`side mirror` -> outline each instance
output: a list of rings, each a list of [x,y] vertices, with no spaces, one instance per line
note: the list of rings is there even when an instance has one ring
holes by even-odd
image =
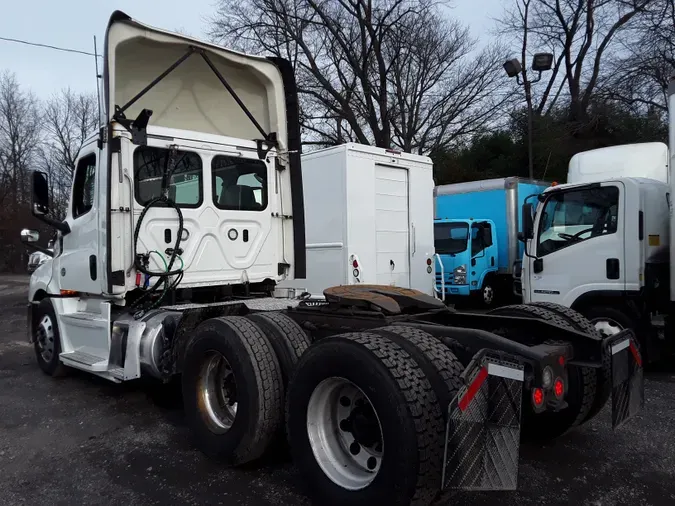
[[[38,171],[33,172],[32,189],[32,210],[34,215],[39,216],[43,216],[49,213],[49,187],[47,175],[48,174]]]
[[[525,241],[533,238],[534,234],[533,210],[533,206],[529,203],[525,203],[522,207],[522,219],[523,229],[522,234],[519,234],[519,239]]]
[[[35,243],[39,241],[39,232],[35,230],[23,229],[20,234],[21,240],[24,243]]]

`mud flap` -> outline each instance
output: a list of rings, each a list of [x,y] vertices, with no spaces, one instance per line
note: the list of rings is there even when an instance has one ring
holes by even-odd
[[[612,372],[612,427],[616,429],[632,418],[644,408],[644,380],[641,354],[632,335],[627,336],[619,337],[610,344],[610,348],[612,356],[611,362]]]
[[[442,488],[461,490],[516,490],[517,484],[520,438],[521,410],[524,373],[523,366],[515,362],[483,356],[480,360],[474,359],[465,372],[465,386],[450,404],[446,432]]]

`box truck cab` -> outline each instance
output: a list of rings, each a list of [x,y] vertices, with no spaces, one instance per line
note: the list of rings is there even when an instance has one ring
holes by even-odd
[[[488,305],[492,303],[494,294],[492,283],[485,278],[498,270],[496,260],[498,255],[495,225],[491,220],[461,220],[439,219],[434,221],[434,243],[436,255],[437,283],[440,292],[452,296],[470,296],[472,288],[475,291],[481,286],[483,301]]]
[[[548,188],[540,197],[536,217],[531,225],[526,224],[527,250],[523,259],[523,293],[525,302],[553,302],[570,307],[587,316],[601,333],[611,335],[625,328],[641,329],[639,333],[648,352],[657,346],[653,340],[665,337],[653,325],[654,316],[667,310],[669,287],[669,228],[671,197],[668,181],[668,147],[661,143],[644,143],[598,149],[577,154],[569,162],[568,183]]]
[[[547,187],[549,183],[513,177],[437,186],[434,191],[436,290],[442,297],[457,302],[472,296],[486,306],[493,305],[498,296],[511,292],[513,270],[522,255],[523,246],[518,239],[519,224],[522,220],[521,212],[523,203],[534,199]]]

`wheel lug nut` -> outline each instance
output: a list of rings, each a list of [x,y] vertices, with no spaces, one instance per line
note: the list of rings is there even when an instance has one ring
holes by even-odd
[[[360,443],[354,442],[350,445],[350,451],[352,454],[353,455],[358,455],[361,449],[361,448],[359,444]]]

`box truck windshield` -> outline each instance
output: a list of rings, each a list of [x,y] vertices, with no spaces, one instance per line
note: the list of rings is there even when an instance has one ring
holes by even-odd
[[[467,223],[436,223],[434,226],[434,233],[435,251],[439,254],[455,254],[463,252],[467,249],[469,232],[469,227]]]

